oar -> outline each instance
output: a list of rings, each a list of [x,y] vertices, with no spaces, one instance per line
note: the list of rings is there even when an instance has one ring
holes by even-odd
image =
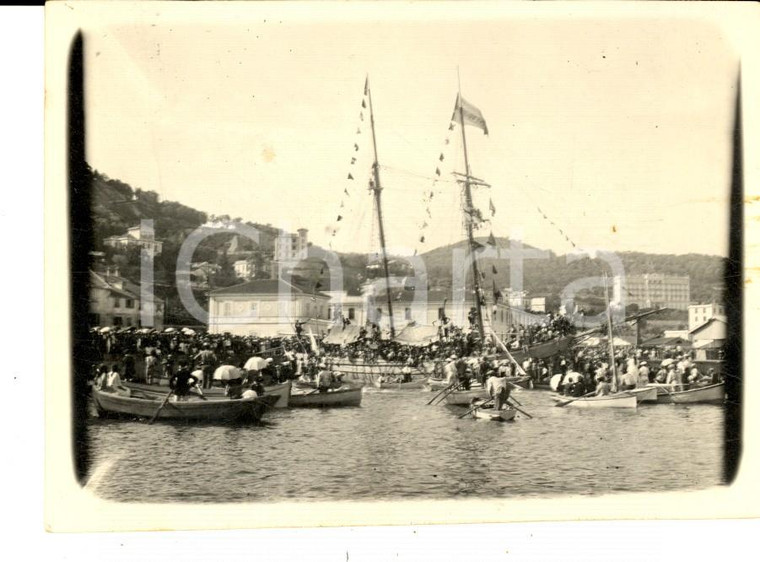
[[[461,388],[461,384],[462,383],[458,382],[446,388],[449,391],[442,395],[438,402],[439,403],[443,400],[449,395],[451,394],[458,389]]]
[[[521,413],[530,419],[534,418],[532,416],[523,410],[519,408],[513,404],[510,403],[511,406],[519,412]]]
[[[152,424],[158,416],[160,412],[163,408],[168,402],[169,399],[174,392],[174,388],[167,393],[167,394],[159,407],[156,411],[152,418],[150,419],[148,423]]]
[[[492,398],[489,399],[476,405],[465,413],[465,414],[458,416],[459,420],[463,418],[475,410],[483,407],[494,400],[493,396]]]
[[[446,387],[445,387],[430,400],[427,404],[427,405],[431,405],[438,397],[439,396],[451,388],[456,383],[452,383],[452,384]]]
[[[570,403],[580,399],[594,395],[597,391],[593,391],[579,397],[573,398],[569,400],[557,402],[555,405],[557,407],[562,407]]]
[[[202,392],[201,388],[196,386],[194,387],[197,392],[198,396],[203,400],[206,401],[208,400]]]

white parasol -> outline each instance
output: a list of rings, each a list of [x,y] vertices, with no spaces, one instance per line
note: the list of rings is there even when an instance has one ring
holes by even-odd
[[[171,333],[175,332],[175,329],[171,327],[164,329],[164,333]]]
[[[264,358],[257,356],[248,359],[244,365],[244,368],[247,370],[259,371],[267,366],[267,362]]]
[[[213,380],[223,380],[221,381],[240,379],[242,378],[242,373],[240,369],[231,365],[222,365],[216,369],[213,375]]]
[[[196,335],[196,332],[193,330],[189,328],[183,328],[181,331],[186,335]]]
[[[667,358],[669,359],[664,359],[661,364],[661,367],[666,367],[674,363],[674,360],[671,358]]]
[[[104,327],[100,329],[100,333],[106,333],[111,331],[111,328],[109,327]]]

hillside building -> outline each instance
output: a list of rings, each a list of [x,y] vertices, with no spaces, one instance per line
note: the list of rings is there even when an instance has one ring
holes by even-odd
[[[690,276],[672,276],[660,274],[644,274],[642,275],[629,275],[622,277],[618,276],[613,279],[612,303],[636,304],[641,308],[668,308],[680,310],[687,310],[690,303]]]
[[[141,224],[128,229],[126,234],[107,237],[103,241],[104,245],[119,249],[124,249],[132,247],[138,247],[151,250],[155,256],[161,254],[162,250],[163,242],[156,240],[152,229],[143,228]]]
[[[711,303],[709,304],[702,304],[690,305],[688,308],[688,329],[691,331],[702,325],[709,320],[716,317],[720,317],[725,319],[725,306],[715,303]]]
[[[147,303],[143,304],[141,300],[141,290],[140,286],[119,275],[118,269],[107,268],[103,274],[90,271],[89,302],[89,313],[88,320],[90,327],[148,327],[162,330],[164,323],[164,300],[154,296],[152,310],[148,309],[152,306]],[[151,322],[142,323],[146,312]]]

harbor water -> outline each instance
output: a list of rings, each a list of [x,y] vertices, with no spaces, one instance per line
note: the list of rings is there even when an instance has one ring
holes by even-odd
[[[636,409],[587,410],[555,407],[548,391],[522,391],[513,395],[534,419],[518,414],[515,422],[502,423],[458,417],[468,410],[444,405],[426,406],[434,394],[422,391],[385,391],[365,389],[361,408],[272,410],[261,426],[247,427],[118,420],[90,419],[88,434],[92,463],[89,488],[102,499],[126,502],[259,502],[321,500],[431,499],[558,496],[565,494],[597,495],[621,492],[651,492],[708,488],[722,483],[724,411],[721,406],[704,404],[684,405],[664,404],[641,405]]]

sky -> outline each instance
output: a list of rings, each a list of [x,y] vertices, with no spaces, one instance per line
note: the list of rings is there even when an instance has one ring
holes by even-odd
[[[472,174],[491,185],[475,189],[474,200],[488,218],[489,198],[497,211],[478,235],[519,236],[528,244],[566,254],[576,246],[617,251],[727,255],[727,211],[737,56],[718,25],[695,18],[560,16],[557,10],[535,18],[457,9],[367,16],[355,8],[329,17],[284,9],[277,12],[230,5],[223,18],[190,18],[145,9],[141,17],[84,27],[87,111],[87,157],[92,166],[111,177],[212,214],[224,214],[292,230],[305,226],[313,243],[341,251],[369,252],[376,246],[377,230],[368,183],[373,154],[368,109],[362,107],[365,77],[369,76],[374,113],[387,243],[392,252],[422,252],[463,239],[459,188],[451,172],[464,172],[461,130],[448,130],[459,85],[464,98],[481,110],[490,134],[469,125],[465,130]]]

